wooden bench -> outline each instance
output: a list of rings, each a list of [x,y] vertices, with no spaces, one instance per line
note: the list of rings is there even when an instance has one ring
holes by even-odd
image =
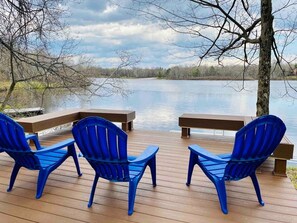
[[[192,114],[186,113],[179,117],[179,125],[182,129],[181,136],[182,138],[186,138],[190,137],[190,128],[202,128],[211,129],[226,130],[237,131],[255,118],[256,117],[250,116],[221,115],[199,114]],[[275,158],[274,168],[273,173],[279,176],[286,176],[286,171],[287,161],[293,158],[294,145],[290,141],[285,135],[281,142],[274,152],[271,156]]]
[[[119,110],[101,109],[87,109],[80,111],[80,119],[91,116],[99,116],[104,118],[113,122],[118,122],[122,123],[122,130],[127,131],[125,132],[132,131],[133,129],[133,121],[135,118],[135,111],[127,110]]]
[[[99,116],[113,122],[121,122],[123,131],[133,131],[133,121],[135,118],[135,111],[125,110],[120,110],[98,109],[69,109],[62,111],[54,112],[32,117],[18,119],[17,122],[24,128],[25,132],[33,133],[37,134],[40,131],[58,126],[69,123],[74,123],[78,121],[83,118],[91,116]]]

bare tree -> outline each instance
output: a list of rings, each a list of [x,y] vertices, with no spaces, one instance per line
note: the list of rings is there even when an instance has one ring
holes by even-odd
[[[297,4],[296,0],[277,1],[275,0],[263,0],[259,1],[253,0],[177,0],[173,1],[161,0],[132,0],[133,6],[128,7],[150,18],[157,19],[167,26],[179,33],[187,35],[189,41],[181,46],[192,51],[194,56],[198,56],[201,61],[210,58],[215,58],[221,66],[226,58],[238,59],[243,66],[243,80],[246,68],[250,65],[258,62],[259,65],[258,74],[257,116],[269,114],[270,82],[272,54],[275,56],[276,64],[281,67],[282,63],[286,62],[290,64],[291,61],[284,59],[284,49],[296,39],[296,17]]]
[[[74,86],[81,87],[88,85],[87,80],[76,68],[73,63],[72,56],[69,51],[74,47],[73,42],[66,38],[66,41],[58,41],[65,36],[64,29],[64,25],[60,19],[65,10],[61,7],[63,0],[38,0],[34,1],[28,0],[0,0],[0,41],[1,65],[7,67],[7,76],[10,82],[10,85],[0,105],[0,110],[4,109],[9,102],[17,83],[22,82],[42,81],[46,88],[52,86],[54,82],[56,87],[65,87],[69,89]],[[61,45],[55,48],[51,45],[55,41]]]
[[[121,82],[115,79],[110,78],[102,83],[94,82],[87,74],[90,60],[74,53],[76,48],[76,44],[72,39],[68,38],[67,27],[64,23],[64,17],[67,13],[66,5],[67,1],[63,0],[0,0],[0,63],[2,74],[11,83],[5,94],[0,96],[0,111],[4,109],[10,102],[14,91],[18,83],[25,83],[29,85],[35,82],[42,83],[43,94],[50,89],[64,88],[75,94],[80,92],[93,91],[88,93],[99,95],[108,95],[114,93],[122,93]],[[119,66],[130,65],[125,59],[122,59]],[[87,88],[92,84],[97,85],[95,88]],[[100,93],[98,89],[102,89],[104,93]],[[116,72],[112,76],[116,76]]]

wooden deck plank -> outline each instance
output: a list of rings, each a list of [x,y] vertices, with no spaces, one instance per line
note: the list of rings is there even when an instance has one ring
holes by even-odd
[[[247,179],[237,182],[227,182],[228,205],[229,214],[225,215],[221,212],[216,191],[213,185],[198,167],[194,171],[191,187],[185,185],[189,155],[187,147],[190,144],[198,144],[215,153],[223,153],[232,151],[233,137],[204,136],[193,134],[190,139],[180,139],[180,133],[135,130],[129,133],[129,154],[138,154],[150,144],[158,145],[160,149],[157,156],[157,188],[152,188],[150,174],[148,169],[138,187],[135,205],[135,213],[131,216],[127,215],[128,184],[122,183],[113,183],[100,179],[97,188],[92,208],[86,208],[94,175],[94,172],[83,158],[79,159],[83,175],[78,179],[72,159],[68,159],[65,163],[50,175],[45,188],[43,198],[35,200],[37,172],[21,169],[14,188],[9,194],[6,191],[13,162],[6,154],[0,154],[0,215],[9,222],[50,222],[45,219],[57,222],[163,222],[245,222],[295,222],[297,218],[297,193],[288,178],[272,176],[271,172],[273,166],[269,160],[258,175],[265,207],[261,207],[258,203],[251,180]],[[41,136],[42,145],[49,145],[71,136],[70,131],[59,131],[51,135]]]
[[[7,213],[1,213],[0,211],[0,216],[1,222],[10,223],[32,223],[32,222],[34,223],[34,221],[29,221],[25,219],[21,219],[10,215],[5,214]]]

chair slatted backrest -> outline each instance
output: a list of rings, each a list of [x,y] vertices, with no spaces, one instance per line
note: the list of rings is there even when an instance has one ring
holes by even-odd
[[[98,117],[89,117],[79,121],[73,128],[72,132],[76,142],[81,152],[91,165],[99,176],[112,181],[129,181],[129,172],[127,150],[127,134],[118,127],[112,123],[102,118]]]
[[[7,116],[1,113],[0,114],[0,148],[8,153],[12,158],[16,160],[17,163],[29,169],[38,169],[40,165],[38,158],[34,156],[34,154],[31,149],[26,139],[23,127]]]
[[[268,115],[257,118],[248,124],[236,133],[234,146],[232,155],[230,160],[225,170],[225,179],[234,180],[243,178],[251,175],[274,151],[279,144],[283,137],[286,131],[286,127],[282,120],[275,116],[271,115]]]

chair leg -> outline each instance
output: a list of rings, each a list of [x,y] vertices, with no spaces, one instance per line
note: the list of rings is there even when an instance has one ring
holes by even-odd
[[[128,203],[128,215],[132,215],[134,211],[134,206],[136,194],[137,184],[138,186],[138,181],[135,179],[129,181],[129,186]]]
[[[48,170],[40,170],[39,172],[37,186],[36,199],[39,199],[42,195],[47,179],[50,173]]]
[[[263,207],[265,203],[264,202],[262,199],[259,185],[257,178],[255,173],[251,174],[253,175],[250,175],[251,178],[256,192],[259,203],[260,203]]]
[[[225,214],[228,214],[227,201],[227,195],[226,191],[225,182],[224,180],[216,180],[218,181],[214,181],[215,186],[217,191],[220,204],[222,212]]]
[[[152,180],[152,183],[155,188],[156,184],[156,156],[154,156],[148,163],[148,164],[150,168]]]
[[[98,173],[97,175],[96,173],[94,180],[90,196],[88,204],[89,209],[92,205],[94,196],[97,184],[99,177]]]
[[[10,192],[12,189],[17,175],[21,167],[20,165],[16,164],[15,164],[12,172],[11,175],[9,187],[8,186],[7,192]]]
[[[189,162],[188,171],[188,175],[186,185],[189,186],[191,182],[192,175],[194,167],[198,160],[198,158],[196,154],[192,152],[190,154]]]
[[[81,173],[79,164],[77,156],[75,149],[74,144],[68,146],[68,150],[69,156],[70,154],[73,158],[76,168],[78,175],[78,176],[82,176],[82,173]]]

